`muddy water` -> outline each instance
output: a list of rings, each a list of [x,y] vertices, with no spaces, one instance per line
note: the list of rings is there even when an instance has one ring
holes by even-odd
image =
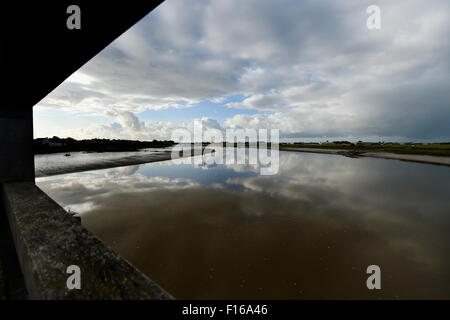
[[[448,167],[371,158],[353,159],[335,155],[289,152],[280,152],[280,171],[274,176],[261,176],[258,166],[242,165],[176,165],[169,161],[48,177],[37,179],[37,184],[63,206],[79,213],[85,226],[177,298],[268,298],[272,299],[371,298],[450,298],[450,171]],[[381,267],[381,290],[368,290],[366,286],[366,267],[374,264]]]

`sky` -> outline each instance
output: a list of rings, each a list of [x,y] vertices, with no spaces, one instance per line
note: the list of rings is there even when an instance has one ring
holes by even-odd
[[[280,140],[293,141],[356,140],[391,141],[450,141],[450,2],[446,0],[228,0],[166,0],[77,71],[34,107],[34,137],[110,138],[147,140],[170,139],[174,128],[192,129],[195,120],[201,121],[204,128],[224,129],[280,129]],[[373,3],[381,8],[381,29],[371,30],[367,28],[366,21],[370,15],[365,10]]]

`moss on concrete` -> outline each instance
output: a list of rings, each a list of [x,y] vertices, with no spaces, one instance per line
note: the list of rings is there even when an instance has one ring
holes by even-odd
[[[170,299],[172,297],[151,280],[85,229],[78,220],[73,218],[62,208],[31,182],[4,184],[4,200],[24,277],[31,298],[38,299]],[[67,279],[70,275],[65,272],[70,265],[78,265],[81,270],[81,290],[68,290],[66,283]]]

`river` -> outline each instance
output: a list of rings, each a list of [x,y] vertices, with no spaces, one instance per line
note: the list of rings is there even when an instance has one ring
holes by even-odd
[[[279,173],[271,176],[261,176],[258,165],[238,165],[174,164],[171,160],[137,165],[36,178],[37,185],[62,206],[78,213],[84,226],[159,284],[176,298],[201,299],[341,299],[450,298],[450,171],[448,167],[383,159],[367,158],[356,159],[333,155],[280,151]],[[381,272],[381,290],[367,290],[368,265],[379,265]]]

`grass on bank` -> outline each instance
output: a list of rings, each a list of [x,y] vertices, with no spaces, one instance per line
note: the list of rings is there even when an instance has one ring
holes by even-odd
[[[298,143],[292,144],[280,143],[280,151],[284,148],[315,148],[322,149],[343,150],[347,150],[363,152],[385,152],[403,154],[429,155],[436,156],[450,156],[450,144],[429,144],[425,145],[403,144],[372,144],[370,145],[364,144],[302,144]]]

